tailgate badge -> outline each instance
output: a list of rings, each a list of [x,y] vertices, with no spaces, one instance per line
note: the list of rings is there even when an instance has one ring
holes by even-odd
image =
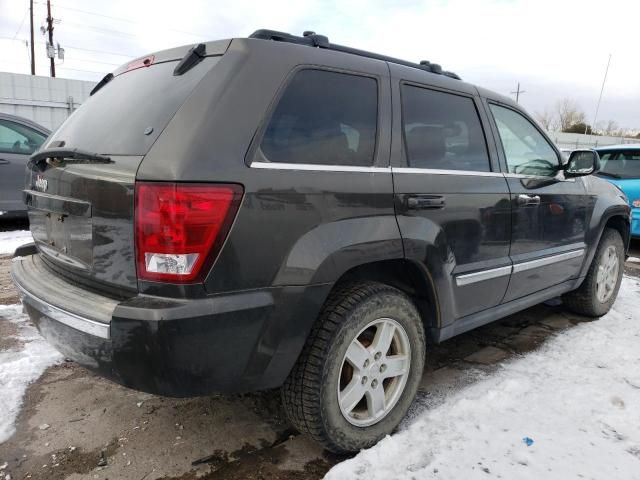
[[[37,175],[34,185],[36,189],[42,192],[46,192],[46,191],[48,187],[48,180],[43,177],[39,175]]]

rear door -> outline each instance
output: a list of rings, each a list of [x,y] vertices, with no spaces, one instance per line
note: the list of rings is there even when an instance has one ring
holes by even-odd
[[[511,194],[512,216],[512,237],[510,255],[513,262],[513,273],[504,302],[511,301],[577,277],[583,262],[586,231],[590,220],[592,199],[588,196],[582,178],[565,179],[560,169],[560,154],[536,125],[525,114],[514,107],[490,101],[487,105],[495,128],[499,148]]]
[[[511,267],[509,256],[509,195],[506,182],[498,166],[494,146],[486,141],[482,118],[483,114],[473,87],[457,81],[460,91],[424,83],[426,75],[418,70],[392,65],[394,91],[398,100],[394,102],[396,110],[392,159],[397,216],[407,256],[424,264],[437,286],[441,316],[445,323],[487,309],[500,303],[507,288]],[[455,82],[447,81],[443,86]]]
[[[22,191],[24,187],[25,169],[30,154],[34,152],[44,141],[47,136],[27,126],[4,118],[0,118],[0,212],[26,210],[22,197]]]

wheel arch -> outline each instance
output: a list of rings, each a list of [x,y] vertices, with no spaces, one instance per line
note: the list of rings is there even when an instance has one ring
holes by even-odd
[[[351,283],[361,281],[373,281],[389,285],[401,291],[411,298],[418,310],[427,334],[440,325],[440,312],[437,291],[431,274],[422,264],[403,258],[384,260],[361,264],[346,271],[338,280],[334,286],[334,289],[346,283]]]
[[[614,206],[607,209],[601,217],[593,234],[590,242],[588,242],[587,256],[580,273],[579,282],[576,286],[577,289],[587,273],[592,262],[605,229],[611,228],[619,232],[622,237],[625,250],[625,254],[628,249],[631,236],[630,231],[630,223],[629,210],[628,206]]]

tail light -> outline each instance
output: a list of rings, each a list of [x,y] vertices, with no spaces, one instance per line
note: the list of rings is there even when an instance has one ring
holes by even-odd
[[[236,214],[243,191],[241,185],[229,184],[201,184],[146,182],[137,182],[135,189],[135,219],[136,253],[138,278],[142,280],[163,281],[177,283],[201,281],[218,254]]]

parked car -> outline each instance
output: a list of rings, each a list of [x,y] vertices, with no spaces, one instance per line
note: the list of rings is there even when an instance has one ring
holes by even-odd
[[[122,66],[99,83],[91,96],[31,158],[26,186],[34,244],[18,249],[11,269],[27,312],[44,336],[68,357],[127,387],[170,396],[187,396],[281,388],[283,405],[292,424],[334,452],[352,452],[372,445],[398,425],[414,399],[430,345],[560,295],[569,309],[591,317],[606,314],[617,296],[629,239],[630,208],[616,187],[596,177],[597,153],[576,150],[565,166],[555,145],[525,111],[510,99],[461,81],[458,76],[428,62],[417,64],[333,44],[310,31],[301,37],[262,29],[251,36],[161,51]]]
[[[0,113],[0,219],[14,217],[26,217],[27,212],[22,197],[25,180],[25,169],[30,155],[42,145],[50,131],[44,127],[26,118]]]
[[[604,178],[619,187],[626,195],[632,208],[631,236],[636,237],[640,237],[640,144],[625,144],[621,145],[603,147],[597,148],[600,158],[600,162],[601,166],[598,175]]]

